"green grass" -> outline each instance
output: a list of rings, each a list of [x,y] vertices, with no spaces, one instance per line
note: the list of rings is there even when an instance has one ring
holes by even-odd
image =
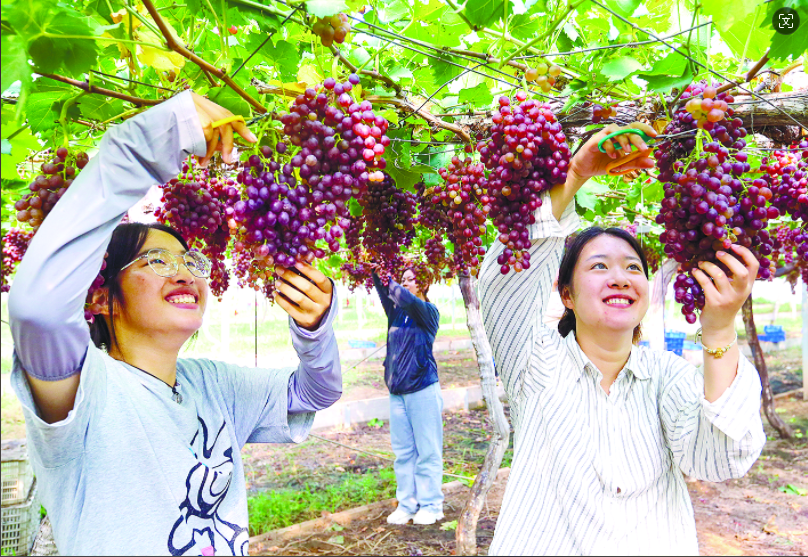
[[[395,474],[391,466],[375,470],[370,469],[362,474],[347,474],[340,482],[323,485],[315,482],[308,482],[296,488],[287,488],[264,492],[256,496],[248,498],[248,505],[250,521],[250,534],[254,535],[320,517],[323,511],[331,513],[395,497]]]

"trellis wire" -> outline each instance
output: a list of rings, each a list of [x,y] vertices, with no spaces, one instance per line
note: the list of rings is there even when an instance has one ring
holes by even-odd
[[[659,42],[659,40],[653,39],[645,41],[626,43],[596,47],[556,53],[528,55],[520,56],[513,59],[515,60],[528,59],[540,57],[542,58],[566,55],[571,55],[593,51],[612,49],[627,47],[637,46]],[[707,22],[702,24],[692,27],[665,37],[666,40],[677,36],[705,26],[711,25],[713,22]]]
[[[399,123],[399,127],[411,116],[426,106],[429,101],[436,95],[445,87],[455,80],[461,77],[467,73],[485,64],[486,63],[478,63],[474,68],[470,68],[465,70],[457,76],[453,77],[447,81],[442,85],[431,95],[414,111],[406,115]]]
[[[294,6],[292,10],[279,25],[278,28],[269,33],[263,42],[245,59],[232,75],[234,79],[236,75],[253,56],[266,44],[277,31],[279,29],[299,10],[300,10],[300,6]]]
[[[96,74],[106,77],[119,80],[146,86],[157,89],[162,90],[173,92],[177,92],[177,89],[172,89],[143,82],[136,80],[131,79],[113,75],[91,69],[90,72]]]
[[[392,138],[389,140],[394,141],[416,144],[433,145],[463,145],[463,142],[447,142],[431,141],[411,140],[399,138]]]
[[[808,131],[807,127],[798,121],[782,109],[754,92],[745,88],[733,81],[716,72],[690,56],[684,53],[674,46],[650,32],[635,25],[625,18],[620,15],[597,0],[590,0],[595,4],[619,19],[633,28],[655,38],[682,56],[683,56],[698,66],[705,69],[711,74],[728,83],[734,83],[737,88],[748,93],[757,98],[765,102],[794,122],[801,128]]]

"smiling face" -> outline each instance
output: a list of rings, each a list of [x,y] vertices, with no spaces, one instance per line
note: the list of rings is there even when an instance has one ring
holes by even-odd
[[[415,275],[412,270],[408,270],[404,272],[402,278],[401,285],[414,295],[420,297],[421,293],[418,287],[416,282]]]
[[[572,288],[564,288],[561,295],[564,305],[575,313],[576,329],[586,328],[591,331],[610,331],[622,333],[633,331],[645,315],[649,306],[648,285],[641,259],[629,243],[622,239],[608,234],[601,234],[587,243],[581,251],[573,271]]]
[[[166,335],[176,338],[180,345],[201,327],[208,294],[207,280],[192,275],[185,265],[180,265],[178,272],[174,277],[162,277],[153,272],[144,257],[121,272],[119,278],[123,300],[115,314],[115,326],[119,344],[124,345],[128,334]],[[176,255],[181,255],[186,251],[180,242],[170,234],[157,230],[150,230],[147,238],[138,255],[142,255],[155,248],[163,248]]]

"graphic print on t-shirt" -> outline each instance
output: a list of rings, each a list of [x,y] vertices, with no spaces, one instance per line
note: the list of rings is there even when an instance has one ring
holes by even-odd
[[[224,420],[214,435],[202,418],[198,416],[199,428],[191,441],[191,451],[199,444],[195,454],[199,462],[189,471],[186,481],[186,498],[180,506],[180,516],[174,525],[168,539],[168,550],[171,555],[216,555],[217,545],[222,551],[224,544],[229,547],[228,553],[234,555],[247,555],[249,534],[247,528],[223,520],[218,514],[219,507],[225,498],[231,483],[233,471],[233,450],[225,429],[226,425]]]

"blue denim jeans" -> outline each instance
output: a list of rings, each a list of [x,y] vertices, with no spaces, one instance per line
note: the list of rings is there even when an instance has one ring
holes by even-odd
[[[426,509],[433,513],[442,512],[444,496],[441,490],[442,475],[443,423],[442,418],[443,400],[439,383],[435,383],[417,392],[403,395],[390,395],[390,427],[392,448],[396,457],[394,465],[397,484],[396,496],[399,508],[413,514],[420,509]]]

